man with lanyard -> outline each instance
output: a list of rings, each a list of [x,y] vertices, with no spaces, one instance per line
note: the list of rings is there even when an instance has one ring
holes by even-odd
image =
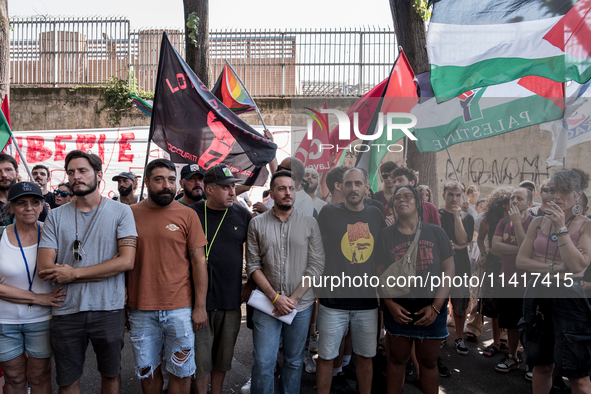
[[[75,149],[66,156],[65,167],[73,192],[77,197],[76,201],[51,211],[44,226],[38,253],[38,275],[45,280],[64,285],[67,298],[60,308],[53,308],[50,329],[50,338],[56,366],[57,383],[60,387],[60,393],[80,393],[80,379],[84,371],[84,363],[89,338],[97,358],[97,366],[102,378],[101,393],[119,393],[121,386],[121,350],[124,344],[125,303],[125,272],[133,268],[137,243],[137,234],[132,211],[127,205],[117,203],[100,195],[97,184],[102,181],[103,175],[101,158]]]
[[[51,178],[50,172],[47,166],[40,164],[38,164],[33,167],[32,172],[33,178],[35,182],[40,186],[45,202],[49,205],[51,209],[56,208],[54,193],[48,190],[48,185]]]
[[[183,205],[188,206],[200,201],[205,198],[204,185],[204,169],[196,164],[191,164],[183,167],[181,171],[181,178],[179,182],[181,187],[183,188],[183,195],[180,199],[176,200]]]
[[[357,356],[357,377],[360,394],[370,394],[373,372],[372,358],[376,355],[378,320],[378,302],[375,290],[368,287],[354,288],[349,284],[337,289],[333,292],[319,294],[320,304],[317,321],[319,340],[317,367],[318,394],[329,394],[332,385],[343,387],[344,374],[338,371],[333,379],[333,360],[339,355],[339,346],[348,329],[351,331],[353,351]],[[342,188],[346,201],[342,203],[328,205],[323,208],[318,220],[326,257],[326,262],[323,277],[371,277],[375,275],[374,252],[374,242],[380,230],[385,227],[385,222],[379,209],[364,204],[368,183],[364,172],[358,168],[351,168],[343,175]]]
[[[114,196],[112,199],[115,201],[119,201],[127,205],[131,205],[139,202],[143,200],[143,196],[135,195],[134,193],[138,185],[137,176],[131,172],[122,172],[114,177],[113,176],[112,181],[117,182],[118,186],[119,196]]]
[[[195,333],[195,351],[197,368],[193,384],[196,394],[206,394],[209,375],[211,374],[211,394],[221,394],[225,375],[231,368],[234,348],[241,324],[241,303],[247,299],[253,289],[243,290],[242,281],[242,268],[244,248],[249,223],[252,218],[249,211],[239,204],[234,203],[235,187],[241,180],[234,178],[227,166],[219,164],[209,168],[205,173],[203,179],[207,200],[198,202],[189,207],[197,212],[209,244],[205,248],[209,274],[209,283],[206,302],[208,327]]]

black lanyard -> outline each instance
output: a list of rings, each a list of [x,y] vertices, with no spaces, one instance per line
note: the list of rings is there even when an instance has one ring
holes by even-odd
[[[29,268],[25,254],[19,237],[16,224],[15,223],[14,228],[15,234],[17,239],[22,256],[26,267],[27,276],[28,276],[29,287],[28,291],[32,291],[32,287],[35,275],[36,274],[37,264],[36,259],[35,261],[35,265],[32,277],[29,270]],[[37,251],[38,251],[40,239],[40,227],[38,223],[38,234]]]

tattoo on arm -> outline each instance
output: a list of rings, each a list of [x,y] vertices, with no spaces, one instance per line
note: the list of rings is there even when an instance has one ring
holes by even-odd
[[[119,247],[130,247],[137,248],[137,237],[124,237],[126,238],[119,239],[118,246]]]
[[[196,249],[191,249],[193,250],[189,250],[189,257],[192,258],[193,258],[196,252]]]

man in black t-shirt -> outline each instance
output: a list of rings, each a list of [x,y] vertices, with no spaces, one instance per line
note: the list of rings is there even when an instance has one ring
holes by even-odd
[[[367,179],[363,171],[357,168],[353,168],[344,173],[342,187],[346,202],[324,206],[319,216],[318,221],[323,241],[326,262],[323,277],[351,278],[349,284],[344,278],[341,287],[330,292],[324,292],[320,298],[317,326],[319,333],[319,345],[317,367],[318,394],[328,394],[331,387],[333,371],[333,360],[337,357],[341,340],[349,326],[352,335],[353,349],[357,356],[357,377],[360,394],[370,394],[373,373],[372,358],[376,353],[377,340],[378,306],[375,289],[365,283],[356,288],[356,284],[366,275],[368,279],[375,274],[374,253],[375,241],[380,230],[386,226],[381,213],[377,208],[364,205],[363,200],[368,187]]]
[[[49,189],[49,182],[51,178],[50,172],[47,166],[40,164],[38,164],[33,167],[32,172],[33,180],[40,186],[45,201],[51,209],[58,207],[55,203],[55,197],[53,191]]]
[[[463,336],[463,329],[466,319],[466,313],[470,300],[469,288],[464,285],[464,275],[470,276],[471,272],[470,261],[467,247],[473,239],[474,229],[474,218],[470,215],[462,212],[463,187],[458,181],[450,181],[444,185],[443,197],[445,202],[445,207],[439,210],[441,225],[450,240],[456,254],[454,257],[455,267],[455,276],[462,277],[462,286],[457,287],[453,285],[450,292],[453,311],[453,317],[456,329],[456,334],[455,345],[457,353],[461,355],[467,355],[469,351],[465,344]]]
[[[221,393],[225,375],[231,368],[233,353],[241,322],[241,303],[247,300],[250,292],[242,289],[242,272],[244,245],[251,216],[248,210],[234,203],[235,187],[239,180],[235,178],[225,165],[216,165],[207,170],[203,177],[207,199],[191,205],[198,215],[208,242],[205,248],[208,263],[209,285],[206,302],[206,308],[208,316],[208,323],[205,329],[195,332],[196,378],[192,383],[196,393],[206,393],[209,375],[211,372],[211,392],[215,394]]]

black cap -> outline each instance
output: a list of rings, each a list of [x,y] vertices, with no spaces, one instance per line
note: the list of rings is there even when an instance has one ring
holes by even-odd
[[[115,175],[112,179],[112,181],[117,181],[121,178],[125,178],[133,180],[135,180],[139,177],[137,176],[131,172],[122,172],[116,176]]]
[[[197,164],[190,164],[188,165],[187,165],[181,169],[181,179],[186,180],[187,180],[193,176],[193,175],[198,174],[204,175],[205,172],[204,169]]]
[[[234,177],[232,173],[226,165],[219,164],[210,168],[205,172],[204,181],[205,184],[214,184],[227,185],[233,183],[242,183],[243,181]]]
[[[36,183],[30,182],[19,182],[12,185],[9,190],[7,200],[12,201],[23,196],[27,196],[29,195],[38,197],[43,198],[43,195],[40,187]]]

